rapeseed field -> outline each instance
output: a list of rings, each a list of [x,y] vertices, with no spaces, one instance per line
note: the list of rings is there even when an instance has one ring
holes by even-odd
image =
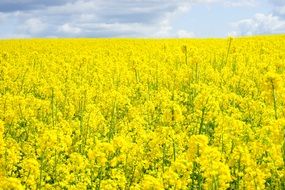
[[[87,189],[157,190],[200,189],[212,190],[225,189],[247,189],[251,190],[274,189],[285,189],[285,146],[284,142],[285,126],[285,35],[217,39],[52,39],[0,40],[0,189],[6,190],[13,189],[64,189],[68,190]]]

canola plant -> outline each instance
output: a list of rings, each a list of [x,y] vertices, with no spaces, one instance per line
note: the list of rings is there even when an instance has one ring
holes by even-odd
[[[113,189],[132,190],[141,189],[152,190],[204,189],[208,190],[229,189],[247,189],[251,190],[274,189],[285,189],[285,146],[284,142],[285,122],[285,35],[217,39],[52,39],[0,40],[0,189],[6,190],[13,189],[71,189]]]

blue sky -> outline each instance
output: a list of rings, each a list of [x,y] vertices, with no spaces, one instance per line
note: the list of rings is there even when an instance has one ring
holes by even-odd
[[[180,37],[225,37],[229,35],[237,36],[246,35],[264,34],[285,33],[285,0],[0,0],[0,38],[19,38],[42,37],[144,37],[157,38]]]

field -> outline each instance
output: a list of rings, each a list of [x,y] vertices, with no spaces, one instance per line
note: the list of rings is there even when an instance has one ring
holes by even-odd
[[[0,40],[0,190],[19,189],[124,189],[128,190],[145,189],[176,189],[204,189],[208,190],[227,189],[247,189],[251,190],[274,189],[285,189],[285,146],[284,141],[285,127],[285,35],[216,39],[60,39]]]

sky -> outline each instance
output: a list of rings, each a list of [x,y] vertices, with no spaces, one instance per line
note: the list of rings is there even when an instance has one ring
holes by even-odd
[[[153,38],[202,38],[253,35],[268,34],[285,33],[285,0],[0,0],[0,39],[15,38],[37,38],[42,37],[46,38],[77,37],[99,37],[97,38],[116,37]]]

